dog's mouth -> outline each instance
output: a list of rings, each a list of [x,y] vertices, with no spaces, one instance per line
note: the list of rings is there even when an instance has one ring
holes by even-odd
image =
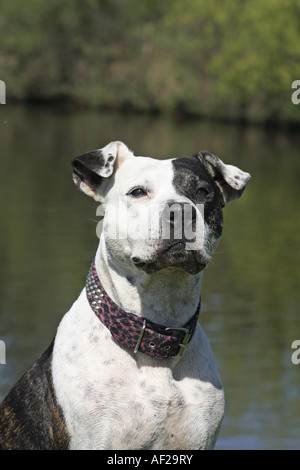
[[[186,247],[186,243],[181,240],[175,241],[167,246],[163,247],[157,251],[151,259],[143,259],[139,257],[133,256],[132,260],[137,268],[142,270],[149,274],[153,273],[165,268],[180,268],[186,271],[190,274],[196,274],[202,271],[206,267],[210,260],[210,255],[208,255],[205,249],[197,250],[188,250]]]

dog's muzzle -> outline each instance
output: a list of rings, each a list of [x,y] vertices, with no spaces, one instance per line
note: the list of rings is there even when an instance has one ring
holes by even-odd
[[[159,238],[155,248],[150,257],[146,258],[142,256],[134,256],[131,258],[136,267],[150,274],[164,268],[173,267],[181,268],[191,274],[196,274],[204,269],[210,260],[210,256],[205,247],[205,239],[203,214],[192,204],[171,200],[164,204],[161,214],[161,224]]]

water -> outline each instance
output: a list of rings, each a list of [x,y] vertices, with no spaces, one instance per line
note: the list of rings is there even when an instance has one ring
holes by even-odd
[[[148,155],[160,158],[191,155],[202,149],[209,150],[252,174],[252,179],[243,197],[224,208],[224,236],[205,275],[202,296],[201,322],[210,340],[228,399],[226,415],[216,449],[300,449],[300,366],[292,363],[292,342],[300,337],[299,315],[300,301],[300,221],[299,212],[300,140],[297,134],[200,122],[174,122],[161,118],[79,111],[70,113],[40,108],[0,106],[0,201],[1,238],[0,244],[0,340],[5,342],[6,364],[0,364],[0,400],[53,338],[59,321],[79,294],[97,246],[96,229],[96,204],[76,189],[71,179],[70,158],[92,149],[101,147],[112,140],[123,140],[139,155]]]

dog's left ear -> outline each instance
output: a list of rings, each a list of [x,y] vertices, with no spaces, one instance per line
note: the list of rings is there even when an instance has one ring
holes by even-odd
[[[194,157],[201,161],[220,189],[223,196],[224,204],[225,205],[232,200],[237,199],[242,195],[251,177],[249,173],[245,172],[233,165],[224,164],[218,157],[207,151],[202,151]]]
[[[96,200],[102,202],[105,190],[108,184],[110,178],[125,159],[135,156],[133,154],[123,142],[115,141],[107,145],[103,148],[88,152],[80,156],[76,157],[72,160],[73,176],[74,183],[79,187],[79,189]]]

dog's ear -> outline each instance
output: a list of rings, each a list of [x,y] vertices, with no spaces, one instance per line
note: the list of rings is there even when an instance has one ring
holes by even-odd
[[[225,205],[229,202],[240,197],[243,193],[251,177],[249,173],[245,172],[233,165],[224,164],[218,157],[207,151],[201,151],[198,155],[194,155],[205,167],[216,183],[219,187],[221,191]]]
[[[103,148],[88,152],[80,156],[76,157],[72,160],[73,176],[73,181],[83,192],[92,197],[97,201],[102,201],[104,192],[107,186],[109,179],[123,162],[125,159],[133,157],[133,154],[124,143],[117,141],[116,142],[112,142]]]

